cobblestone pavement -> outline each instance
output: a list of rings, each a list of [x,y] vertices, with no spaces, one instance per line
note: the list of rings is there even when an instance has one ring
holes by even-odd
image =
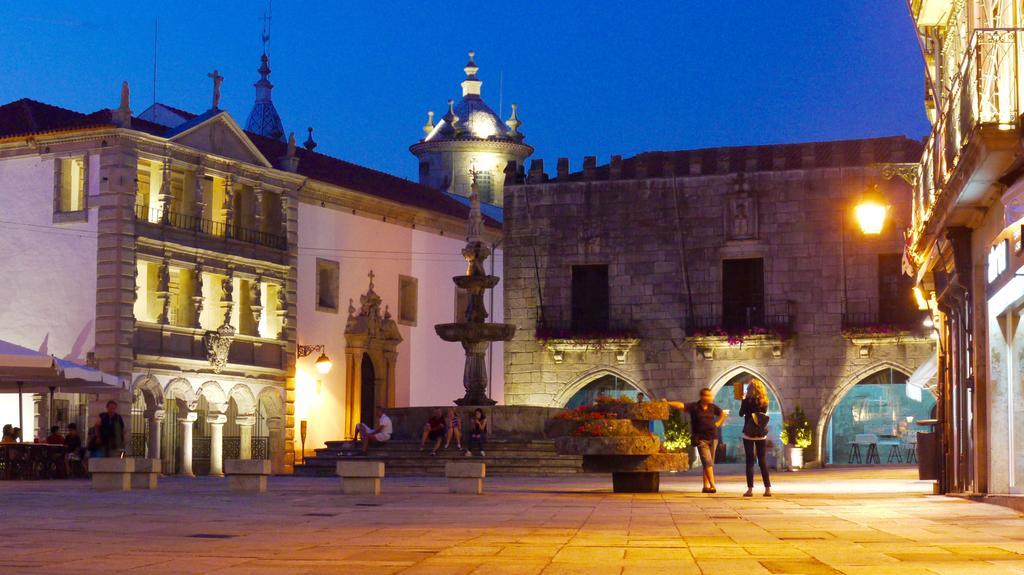
[[[612,495],[608,476],[488,479],[485,496],[449,495],[443,479],[386,479],[383,497],[343,497],[336,480],[284,477],[271,479],[270,493],[260,496],[231,495],[224,480],[163,478],[158,492],[93,493],[85,481],[43,482],[0,482],[3,536],[0,540],[0,573],[336,573],[359,574],[414,573],[553,573],[622,574],[631,573],[919,575],[1024,573],[1024,518],[1007,508],[931,495],[931,484],[915,481],[911,469],[823,469],[776,475],[776,497],[741,498],[742,478],[734,473],[721,478],[718,495],[701,495],[697,475],[665,476],[660,495]]]

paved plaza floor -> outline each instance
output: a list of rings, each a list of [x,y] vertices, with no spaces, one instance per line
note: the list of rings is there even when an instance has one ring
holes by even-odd
[[[225,480],[164,478],[155,492],[95,493],[85,481],[1,482],[0,573],[325,573],[370,574],[407,573],[442,574],[631,573],[919,575],[1024,573],[1024,518],[1008,508],[932,495],[930,483],[916,481],[912,469],[823,469],[776,475],[776,497],[741,498],[743,479],[735,472],[721,478],[718,495],[701,495],[699,475],[665,475],[661,494],[612,495],[608,476],[488,479],[484,496],[449,495],[442,478],[387,479],[381,498],[340,495],[336,479],[272,477],[269,493],[255,497],[228,494]]]

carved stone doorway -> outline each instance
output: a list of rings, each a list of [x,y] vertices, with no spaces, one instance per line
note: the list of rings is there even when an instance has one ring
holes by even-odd
[[[345,332],[346,348],[344,416],[346,436],[350,438],[358,421],[373,425],[373,408],[377,405],[395,408],[395,373],[397,358],[397,346],[402,340],[398,327],[387,307],[381,310],[382,299],[374,290],[374,275],[371,270],[368,291],[360,297],[359,310],[350,300],[349,315]]]

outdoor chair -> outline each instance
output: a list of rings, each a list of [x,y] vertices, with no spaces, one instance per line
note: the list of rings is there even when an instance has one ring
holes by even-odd
[[[905,463],[917,463],[917,433],[907,433],[905,445],[906,452]]]

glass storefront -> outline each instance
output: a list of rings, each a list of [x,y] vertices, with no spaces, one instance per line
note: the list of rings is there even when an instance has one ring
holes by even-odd
[[[733,378],[715,394],[714,401],[719,407],[730,412],[720,431],[720,452],[724,451],[724,462],[744,462],[744,452],[742,442],[742,430],[745,418],[738,417],[742,399],[735,399],[736,386],[741,386],[742,393],[744,393],[753,376],[745,372]],[[780,437],[782,428],[783,418],[778,400],[771,388],[766,385],[769,399],[769,439],[771,443],[769,453],[774,448],[780,446]]]
[[[827,463],[841,465],[862,463],[868,464],[868,453],[871,443],[875,445],[873,452],[879,456],[871,460],[872,464],[907,463],[908,449],[912,450],[916,440],[916,432],[931,430],[914,422],[935,417],[936,398],[927,390],[907,383],[907,375],[892,369],[884,369],[865,378],[850,389],[832,411],[827,425],[825,451]]]

